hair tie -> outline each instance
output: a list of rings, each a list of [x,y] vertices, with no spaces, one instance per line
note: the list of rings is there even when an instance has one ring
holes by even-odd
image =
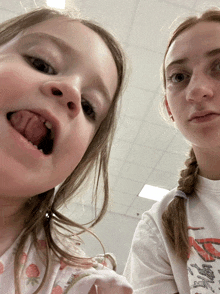
[[[188,198],[184,192],[180,190],[177,190],[175,196],[173,197],[178,197],[183,198],[187,200]]]

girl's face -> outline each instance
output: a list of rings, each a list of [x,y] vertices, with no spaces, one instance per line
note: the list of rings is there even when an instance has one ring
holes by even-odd
[[[166,91],[166,104],[168,112],[173,118],[177,126],[182,133],[192,144],[198,148],[214,148],[220,146],[220,23],[214,22],[203,22],[194,26],[181,34],[172,44],[167,54],[165,61]]]
[[[117,87],[117,71],[115,63],[110,51],[100,36],[90,29],[77,21],[69,21],[62,17],[57,19],[45,21],[30,28],[21,33],[8,43],[0,47],[0,181],[0,195],[28,197],[48,190],[62,182],[78,165],[102,121],[106,116]]]

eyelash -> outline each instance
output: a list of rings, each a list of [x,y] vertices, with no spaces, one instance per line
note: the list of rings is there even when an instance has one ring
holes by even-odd
[[[57,73],[55,69],[47,62],[42,59],[42,58],[31,56],[24,56],[26,60],[27,60],[29,64],[37,70],[42,72],[46,74],[52,75],[56,75]],[[50,69],[48,68],[52,69],[52,72],[44,72],[45,69]],[[41,66],[44,65],[44,70],[42,69],[40,69],[40,65]],[[37,61],[41,63],[37,65],[35,63]]]
[[[213,64],[214,69],[216,69],[216,67],[220,65],[220,60],[218,58]]]
[[[88,116],[91,120],[95,121],[96,119],[96,111],[95,113],[94,108],[91,103],[83,98],[82,97],[81,102],[82,108],[86,116]]]

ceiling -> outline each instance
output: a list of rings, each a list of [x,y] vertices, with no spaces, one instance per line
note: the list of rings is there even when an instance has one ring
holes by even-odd
[[[183,164],[189,146],[183,138],[175,128],[163,120],[159,112],[159,105],[162,99],[162,91],[160,77],[160,69],[169,34],[172,30],[183,18],[212,6],[220,5],[220,0],[208,0],[204,1],[198,0],[114,0],[75,0],[74,4],[80,9],[83,15],[97,21],[112,32],[122,44],[126,52],[127,56],[130,75],[127,88],[123,96],[120,117],[110,159],[110,176],[111,198],[109,210],[121,214],[139,218],[142,212],[150,208],[154,201],[136,197],[145,184],[152,185],[168,189],[174,188],[177,184],[178,174]],[[45,5],[47,1],[39,0],[12,0],[6,1],[0,0],[0,17],[2,21],[37,6]],[[86,196],[80,201],[86,205],[90,205],[90,198]],[[73,7],[73,1],[67,0],[67,8]],[[178,16],[178,20],[170,27],[173,22]]]

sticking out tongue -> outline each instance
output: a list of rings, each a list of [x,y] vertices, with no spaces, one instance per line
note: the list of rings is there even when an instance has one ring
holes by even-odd
[[[26,110],[21,110],[14,113],[10,116],[10,121],[12,126],[22,135],[29,141],[31,141],[34,145],[38,146],[41,141],[43,140],[47,133],[47,129],[43,122],[47,121],[42,117],[41,116]]]

